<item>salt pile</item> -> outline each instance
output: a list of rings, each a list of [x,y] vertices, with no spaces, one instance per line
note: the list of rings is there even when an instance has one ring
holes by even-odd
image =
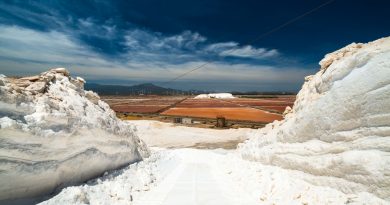
[[[335,52],[329,54],[320,62],[321,68],[315,75],[306,77],[306,81],[298,95],[293,108],[286,116],[285,120],[275,122],[258,131],[250,140],[240,146],[239,151],[243,158],[259,162],[264,165],[269,165],[282,168],[287,172],[313,185],[333,188],[347,194],[353,194],[362,201],[369,203],[367,199],[375,197],[390,201],[390,37],[365,44],[351,44]]]
[[[82,182],[102,174],[108,170],[116,169],[133,162],[139,161],[148,156],[149,152],[147,148],[134,132],[133,128],[118,119],[115,114],[105,102],[101,101],[97,94],[83,89],[85,81],[81,78],[72,78],[67,70],[63,68],[59,68],[48,71],[36,76],[20,78],[8,78],[3,75],[0,76],[0,182],[0,202],[5,202],[13,199],[30,198],[49,193],[65,186]]]
[[[230,99],[235,98],[232,94],[228,93],[211,93],[209,94],[201,94],[194,97],[196,99],[207,99],[211,98],[226,99]]]

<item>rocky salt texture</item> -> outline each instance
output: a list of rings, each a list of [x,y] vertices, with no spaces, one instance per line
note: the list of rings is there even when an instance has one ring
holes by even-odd
[[[108,170],[116,169],[133,162],[139,161],[148,156],[149,151],[142,141],[134,134],[134,128],[116,118],[115,114],[105,102],[101,101],[97,94],[83,89],[85,81],[79,77],[73,79],[64,67],[50,70],[39,75],[21,78],[10,78],[0,75],[0,192],[0,203],[16,199],[27,199],[46,194],[65,186],[82,182],[102,174]]]
[[[335,204],[389,204],[390,198],[390,36],[367,44],[351,44],[335,52],[329,54],[320,62],[321,68],[315,75],[306,77],[306,81],[297,96],[293,109],[286,111],[285,120],[275,122],[266,126],[245,143],[239,146],[239,151],[243,158],[259,162],[263,165],[282,169],[284,174],[289,174],[292,178],[299,179],[319,187],[328,187],[346,195]],[[278,201],[276,190],[282,190],[279,184],[275,182],[274,192],[259,191],[265,195],[265,200]],[[285,183],[283,197],[288,197],[289,190],[294,190],[290,197],[294,197],[293,192],[297,192],[296,183],[289,185]],[[312,194],[312,199],[308,199],[308,204],[315,201]]]

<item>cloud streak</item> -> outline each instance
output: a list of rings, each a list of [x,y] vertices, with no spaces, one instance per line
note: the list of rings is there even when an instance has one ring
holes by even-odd
[[[66,67],[76,74],[95,81],[103,80],[107,78],[124,82],[129,81],[148,81],[161,82],[169,79],[206,62],[202,57],[212,52],[216,55],[222,55],[230,49],[237,48],[237,52],[231,55],[244,55],[268,57],[274,56],[273,51],[253,48],[240,47],[235,43],[206,44],[207,39],[198,34],[187,31],[177,35],[165,36],[140,30],[129,31],[125,38],[126,52],[115,58],[111,58],[94,51],[94,49],[84,44],[76,38],[61,32],[55,31],[44,32],[15,26],[2,26],[0,28],[0,69],[3,74],[14,75],[31,74],[44,71],[50,67]],[[301,80],[308,72],[304,70],[292,67],[279,67],[241,63],[230,63],[222,60],[218,60],[208,64],[206,68],[183,78],[180,82],[188,81],[209,82],[242,82],[283,83],[288,82],[293,83]],[[233,89],[234,85],[229,85],[228,89]]]

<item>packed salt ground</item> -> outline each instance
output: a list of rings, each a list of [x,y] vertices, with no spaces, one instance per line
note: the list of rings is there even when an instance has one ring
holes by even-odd
[[[274,122],[259,130],[240,129],[214,130],[176,126],[171,124],[151,121],[124,122],[115,117],[115,113],[95,93],[83,90],[84,79],[71,77],[66,69],[54,69],[36,76],[16,79],[0,76],[1,102],[0,115],[0,204],[7,204],[124,204],[280,204],[390,204],[390,38],[383,38],[367,44],[351,44],[326,56],[320,63],[320,72],[306,78],[292,109],[287,112],[283,120]],[[244,141],[235,149],[214,148],[210,149],[196,149],[199,144],[223,144],[230,141]]]

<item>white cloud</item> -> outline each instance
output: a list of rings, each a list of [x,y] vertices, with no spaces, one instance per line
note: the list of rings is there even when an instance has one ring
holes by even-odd
[[[208,39],[202,36],[198,33],[194,33],[189,31],[185,31],[180,34],[176,35],[168,36],[164,36],[159,33],[155,33],[142,30],[138,29],[133,29],[135,30],[128,31],[125,37],[125,43],[130,49],[146,51],[150,52],[171,50],[169,51],[173,52],[179,52],[185,49],[194,51],[203,43]]]
[[[98,24],[93,18],[89,17],[87,18],[83,18],[77,19],[77,23],[75,23],[77,30],[73,29],[66,28],[62,29],[68,33],[72,33],[74,34],[76,33],[79,35],[93,36],[109,40],[113,38],[117,33],[117,29],[115,25],[107,24],[109,23]]]
[[[224,42],[222,43],[218,43],[212,44],[206,47],[206,51],[213,52],[214,52],[221,56],[227,56],[240,57],[247,58],[262,59],[279,56],[279,52],[275,49],[256,48],[252,46],[249,45],[245,46],[239,46],[238,43],[234,42]]]
[[[251,46],[245,46],[243,47],[235,48],[221,52],[220,55],[225,56],[247,57],[250,58],[264,58],[273,57],[278,55],[278,51],[275,49],[268,50],[263,48],[255,48]]]
[[[165,38],[162,39],[162,44],[164,45],[168,45],[172,47],[176,47],[189,49],[196,50],[198,45],[206,41],[207,39],[199,34],[200,33],[193,33],[189,31],[184,31],[184,32],[178,35],[175,35]]]

